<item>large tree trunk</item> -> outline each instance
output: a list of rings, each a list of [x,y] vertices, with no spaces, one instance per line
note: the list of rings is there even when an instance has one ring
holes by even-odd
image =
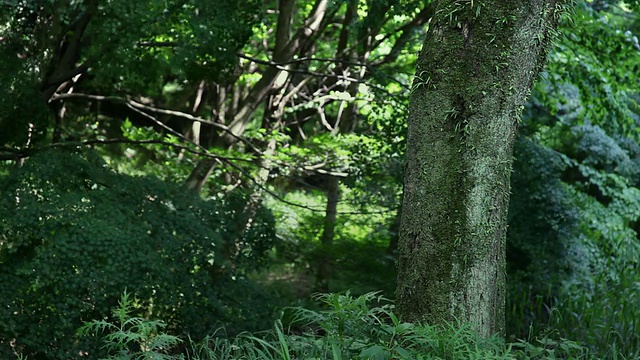
[[[558,18],[559,2],[552,0],[508,0],[496,1],[445,0],[439,1],[419,58],[411,99],[400,235],[397,307],[403,320],[412,322],[425,321],[434,324],[458,321],[470,323],[483,337],[504,332],[506,218],[510,191],[509,182],[512,163],[512,145],[522,107],[545,59],[545,51]]]

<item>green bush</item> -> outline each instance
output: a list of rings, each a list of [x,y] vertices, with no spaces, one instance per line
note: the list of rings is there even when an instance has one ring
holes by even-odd
[[[26,355],[31,359],[68,359],[90,350],[97,356],[95,344],[89,340],[70,341],[75,330],[86,320],[106,318],[124,289],[135,289],[135,296],[140,300],[139,313],[167,322],[167,330],[181,336],[202,337],[221,325],[229,325],[229,332],[257,328],[269,322],[269,310],[262,305],[269,302],[259,290],[243,279],[242,272],[252,261],[261,259],[273,242],[273,219],[264,212],[253,223],[258,232],[238,232],[234,225],[238,204],[231,198],[220,201],[204,201],[180,187],[151,178],[125,176],[111,172],[98,156],[89,153],[86,157],[63,151],[51,151],[30,158],[23,167],[0,179],[0,281],[3,285],[0,289],[0,358],[6,358],[15,353]]]
[[[545,324],[548,319],[548,310],[552,305],[552,300],[566,281],[568,281],[588,263],[582,256],[581,245],[578,241],[579,225],[579,213],[572,203],[571,193],[567,185],[561,181],[562,172],[566,167],[558,154],[530,140],[519,138],[514,147],[516,158],[511,183],[512,193],[509,211],[509,224],[507,238],[508,299],[507,326],[509,335],[522,337],[526,335],[531,324]]]
[[[580,162],[543,147],[531,141],[518,140],[515,147],[518,158],[512,180],[513,195],[510,207],[510,221],[507,250],[509,269],[507,286],[509,290],[507,314],[509,336],[525,337],[531,326],[552,329],[562,336],[568,336],[586,347],[598,358],[609,358],[622,355],[631,359],[640,357],[640,324],[637,320],[640,303],[638,260],[640,256],[640,244],[637,237],[637,220],[640,215],[640,190],[634,185],[636,174],[630,165],[621,166],[638,157],[633,149],[622,151],[599,127],[580,127],[585,134],[576,146],[584,161]],[[607,152],[615,155],[598,155]],[[611,164],[605,159],[615,159]]]
[[[557,309],[555,318],[551,324],[560,334],[568,334],[588,347],[600,358],[614,358],[620,354],[629,359],[640,359],[640,324],[638,313],[640,306],[640,274],[638,270],[640,255],[640,242],[638,242],[637,233],[628,227],[629,219],[638,217],[632,212],[640,208],[635,202],[639,201],[636,188],[624,188],[612,192],[613,200],[607,207],[591,197],[576,191],[575,195],[576,201],[585,219],[591,220],[582,222],[583,241],[594,255],[589,274],[566,285],[557,300]]]

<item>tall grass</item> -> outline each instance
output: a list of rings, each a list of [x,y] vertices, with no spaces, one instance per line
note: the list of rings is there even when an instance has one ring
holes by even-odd
[[[606,263],[590,276],[567,284],[564,288],[542,294],[534,294],[528,288],[517,291],[511,291],[512,295],[508,302],[507,319],[512,335],[532,339],[533,334],[555,332],[559,336],[568,337],[585,347],[590,358],[599,359],[640,359],[640,277],[633,262],[622,265],[618,263]]]
[[[557,306],[559,315],[552,325],[563,334],[571,334],[572,338],[578,339],[601,359],[613,359],[622,355],[628,359],[640,359],[640,280],[634,269],[630,269],[620,272],[613,278],[606,273],[602,273],[595,279],[592,291],[586,291],[578,284],[571,285],[564,297],[560,298]]]

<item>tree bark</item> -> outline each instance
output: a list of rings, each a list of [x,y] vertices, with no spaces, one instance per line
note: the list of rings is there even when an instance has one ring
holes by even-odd
[[[397,213],[392,223],[389,227],[389,231],[390,235],[389,242],[385,254],[395,257],[397,255],[398,251],[400,223],[401,219],[402,209],[401,206],[397,211]]]
[[[419,57],[411,98],[407,140],[407,151],[400,232],[397,307],[402,320],[413,322],[423,321],[435,324],[459,321],[469,324],[483,337],[504,333],[506,220],[510,191],[509,183],[512,164],[512,145],[521,110],[532,85],[545,61],[545,52],[558,19],[562,0],[504,0],[500,1],[444,0],[438,3]]]
[[[327,199],[326,212],[323,225],[323,232],[321,238],[321,252],[319,260],[318,269],[316,280],[316,289],[320,292],[329,292],[329,281],[332,277],[333,261],[332,251],[335,234],[335,228],[337,217],[337,206],[339,202],[340,193],[339,188],[339,179],[336,177],[329,177],[326,182],[327,186]]]

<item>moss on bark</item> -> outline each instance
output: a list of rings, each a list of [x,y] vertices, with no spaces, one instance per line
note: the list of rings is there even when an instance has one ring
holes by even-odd
[[[558,8],[556,1],[546,0],[491,1],[447,0],[439,2],[419,59],[411,99],[404,190],[404,198],[400,232],[397,302],[398,310],[405,321],[439,323],[457,321],[470,322],[483,337],[504,332],[506,219],[509,197],[509,181],[512,163],[512,145],[522,106],[539,71],[543,65],[551,31],[555,26]]]

